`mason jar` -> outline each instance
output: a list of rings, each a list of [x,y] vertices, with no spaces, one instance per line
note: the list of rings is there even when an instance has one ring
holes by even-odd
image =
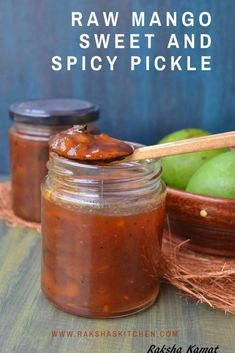
[[[128,315],[142,310],[153,304],[158,296],[160,285],[160,275],[159,264],[160,260],[164,214],[165,192],[165,186],[161,180],[161,164],[159,160],[149,160],[138,162],[98,165],[91,165],[69,160],[51,152],[48,167],[48,174],[42,186],[42,289],[48,299],[63,311],[86,317],[97,318],[118,317]],[[140,146],[133,144],[135,148]]]
[[[10,116],[13,121],[13,125],[10,130],[10,150],[13,210],[16,215],[26,220],[36,222],[40,222],[41,216],[41,200],[40,189],[41,183],[47,172],[46,164],[49,158],[49,152],[48,139],[54,134],[78,124],[87,124],[89,131],[96,132],[96,121],[99,115],[99,111],[98,107],[89,102],[72,99],[50,99],[48,100],[39,100],[26,102],[15,104],[10,107]]]

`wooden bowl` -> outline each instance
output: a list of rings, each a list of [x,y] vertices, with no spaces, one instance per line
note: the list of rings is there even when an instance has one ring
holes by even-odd
[[[168,188],[167,195],[166,209],[168,217],[168,227],[173,236],[182,241],[189,239],[191,240],[187,244],[187,246],[196,251],[197,251],[209,254],[231,257],[235,257],[235,200],[222,198],[217,198],[189,193],[171,188]]]

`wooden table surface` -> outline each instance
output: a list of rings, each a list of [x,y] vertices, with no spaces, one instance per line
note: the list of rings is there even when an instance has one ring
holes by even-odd
[[[178,291],[167,285],[163,286],[157,303],[148,310],[139,314],[124,318],[104,320],[91,320],[70,315],[57,310],[43,295],[40,289],[40,235],[32,230],[20,228],[8,228],[4,223],[0,221],[0,340],[0,353],[33,353],[37,352],[60,353],[140,353],[147,352],[151,344],[161,347],[163,345],[171,346],[175,344],[182,347],[182,352],[186,352],[186,348],[193,343],[200,347],[220,345],[219,353],[235,353],[235,316],[226,315],[222,312],[213,310],[206,305],[201,305],[191,301],[187,302]],[[62,337],[52,337],[52,331],[73,331],[73,337]],[[130,337],[134,331],[147,331],[146,336],[153,330],[156,337]],[[100,337],[78,337],[75,332],[80,331],[85,335],[87,331],[93,333],[96,329]],[[126,337],[107,337],[109,331],[126,331]],[[105,331],[106,337],[101,337],[101,331]],[[170,335],[170,337],[160,337],[160,333],[164,335]]]

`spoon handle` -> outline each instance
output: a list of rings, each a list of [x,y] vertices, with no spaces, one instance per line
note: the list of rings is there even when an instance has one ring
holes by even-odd
[[[231,131],[229,132],[223,133],[194,138],[162,144],[149,146],[140,148],[135,150],[133,154],[124,159],[129,162],[155,158],[159,158],[163,157],[183,154],[193,152],[197,152],[210,150],[220,148],[227,147],[231,147],[235,146],[235,131]]]

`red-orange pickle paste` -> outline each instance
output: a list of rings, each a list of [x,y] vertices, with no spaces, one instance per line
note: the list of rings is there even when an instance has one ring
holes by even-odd
[[[101,318],[124,316],[140,311],[154,303],[156,299],[160,288],[159,270],[164,212],[165,188],[160,179],[161,169],[160,162],[151,160],[140,162],[109,164],[88,164],[77,160],[73,160],[63,157],[52,151],[50,155],[49,168],[49,174],[42,187],[42,288],[45,294],[58,308],[71,313],[83,316]],[[102,155],[101,161],[109,159],[104,157],[105,147],[97,145],[96,152],[99,148]],[[132,152],[138,145],[131,145]],[[59,134],[56,138],[65,137]],[[114,159],[113,151],[110,159]],[[127,148],[122,144],[122,150]],[[100,141],[97,137],[96,144]],[[85,136],[89,139],[89,134]],[[54,149],[55,137],[53,143]]]
[[[79,126],[79,125],[58,134],[52,137],[49,142],[51,150],[55,152],[59,155],[69,159],[88,162],[92,163],[105,162],[111,162],[117,160],[122,159],[128,156],[133,153],[133,147],[127,143],[117,139],[111,137],[105,134],[90,134],[87,129],[87,126]]]

